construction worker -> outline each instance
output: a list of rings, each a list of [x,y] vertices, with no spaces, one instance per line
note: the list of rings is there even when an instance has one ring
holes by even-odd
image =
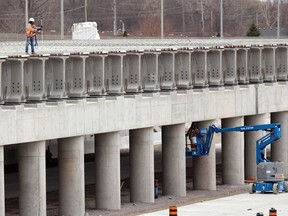
[[[41,27],[37,27],[35,26],[35,22],[34,18],[30,18],[29,21],[29,22],[26,27],[26,42],[25,53],[28,54],[28,48],[30,43],[31,47],[31,53],[34,54],[35,54],[34,46],[35,42],[36,32],[41,30]]]
[[[186,138],[188,135],[189,141],[190,139],[191,150],[197,150],[193,148],[196,148],[196,136],[199,132],[199,130],[196,125],[196,123],[192,123],[186,134]]]

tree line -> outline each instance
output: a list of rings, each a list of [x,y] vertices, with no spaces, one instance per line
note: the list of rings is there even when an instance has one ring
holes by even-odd
[[[164,35],[187,36],[212,36],[216,34],[220,31],[220,0],[163,0],[164,4]],[[223,12],[224,36],[245,36],[249,27],[253,23],[259,28],[277,28],[278,0],[269,0],[265,1],[257,0],[223,0]],[[160,18],[161,0],[116,0],[117,27],[120,33],[124,23],[125,29],[130,35],[141,36],[160,36]],[[40,25],[40,18],[43,17],[43,23],[46,34],[60,34],[60,19],[61,15],[60,10],[60,0],[28,0],[29,16],[36,18],[36,24]],[[5,33],[24,33],[25,29],[25,0],[1,0],[0,5],[0,32]],[[88,21],[96,21],[100,34],[113,35],[114,8],[114,0],[87,0],[88,6]],[[84,0],[64,0],[65,34],[71,34],[71,27],[73,23],[85,21],[84,10]],[[281,29],[285,31],[288,27],[287,18],[287,0],[281,0],[280,11],[281,12],[280,23]]]

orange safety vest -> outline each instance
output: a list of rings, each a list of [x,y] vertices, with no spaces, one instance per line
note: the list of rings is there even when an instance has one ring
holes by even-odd
[[[34,37],[36,33],[32,31],[31,32],[31,28],[34,28],[30,25],[31,26],[30,29],[27,25],[26,30],[26,36],[29,37]]]

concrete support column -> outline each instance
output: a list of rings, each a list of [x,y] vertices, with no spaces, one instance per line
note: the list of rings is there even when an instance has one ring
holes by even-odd
[[[46,179],[45,156],[45,141],[39,141],[37,142],[27,143],[23,144],[19,144],[18,150],[19,172],[19,211],[21,216],[29,216],[33,215],[38,216],[46,216]]]
[[[121,208],[120,178],[120,132],[109,132],[111,133],[95,134],[95,163],[96,167],[95,178],[95,199],[96,209],[105,209],[116,210]]]
[[[197,156],[193,157],[193,189],[196,190],[216,190],[216,160],[215,143],[215,139],[213,139],[211,145],[210,152],[208,156]],[[197,122],[197,127],[200,128],[207,128],[211,125],[215,123],[212,120],[210,121]]]
[[[185,144],[185,124],[178,124],[176,125],[162,126],[162,154],[163,186],[163,194],[168,195],[182,196],[186,196],[186,167]]]
[[[4,146],[0,146],[0,215],[5,215],[5,193],[4,176]]]
[[[256,142],[257,140],[265,135],[265,131],[248,131],[250,132],[245,132],[244,136],[245,148],[244,146],[245,158],[244,156],[245,160],[244,162],[245,166],[245,179],[250,180],[256,180],[257,176],[256,152]],[[246,125],[250,125],[265,124],[267,119],[267,115],[265,114],[259,114],[261,115],[245,116],[244,123]]]
[[[84,169],[84,136],[80,136],[76,137],[63,138],[58,140],[58,156],[59,178],[59,215],[76,215],[83,216],[85,213],[85,192]]]
[[[143,129],[129,130],[130,150],[130,198],[131,202],[137,202],[154,203],[154,157],[153,128],[145,128]]]
[[[271,113],[271,123],[281,123],[282,130],[281,131],[282,135],[280,139],[275,142],[271,145],[271,161],[280,161],[284,162],[285,166],[284,173],[286,179],[288,176],[288,151],[287,153],[288,147],[287,148],[288,140],[288,112],[278,112],[276,113]]]
[[[228,132],[226,133],[222,133],[222,183],[225,184],[236,185],[240,185],[244,184],[244,134],[239,132]],[[244,117],[236,117],[234,118],[222,119],[222,128],[231,128],[244,125]]]

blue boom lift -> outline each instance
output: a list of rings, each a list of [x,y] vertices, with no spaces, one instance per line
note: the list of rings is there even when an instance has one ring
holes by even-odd
[[[186,137],[186,156],[204,156],[209,154],[210,149],[214,133],[233,132],[260,131],[259,130],[269,132],[264,136],[256,141],[256,153],[257,175],[257,180],[254,182],[249,184],[249,193],[262,192],[272,192],[275,194],[288,190],[288,181],[285,185],[284,176],[284,162],[270,162],[264,155],[264,151],[266,147],[276,140],[280,139],[281,135],[281,124],[262,124],[260,125],[241,126],[230,128],[219,128],[213,125],[208,128],[200,128],[198,134],[196,134],[196,142],[191,144],[191,146],[188,146]]]

